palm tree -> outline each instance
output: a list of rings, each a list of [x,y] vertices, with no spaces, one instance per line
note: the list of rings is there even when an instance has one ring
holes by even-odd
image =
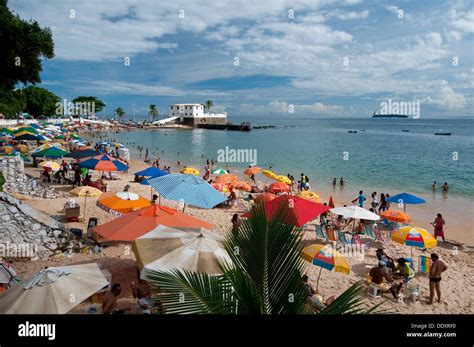
[[[207,100],[205,103],[204,108],[207,108],[208,112],[209,114],[210,112],[210,108],[213,107],[213,101],[211,100]]]
[[[158,115],[158,110],[155,104],[151,104],[150,106],[149,104],[149,110],[148,115],[151,116],[151,120],[153,123]]]
[[[288,314],[318,313],[324,314],[347,313],[356,314],[377,312],[378,305],[368,310],[362,309],[361,283],[356,283],[323,310],[316,311],[307,305],[307,292],[302,279],[307,263],[300,256],[302,249],[301,228],[294,227],[294,221],[289,219],[288,207],[281,208],[268,222],[264,206],[258,204],[252,211],[251,217],[242,222],[237,232],[228,232],[224,242],[224,246],[233,263],[220,263],[222,275],[214,276],[203,273],[196,273],[186,270],[174,270],[166,272],[155,271],[150,273],[148,279],[152,286],[152,302],[166,313],[179,314]]]
[[[119,107],[115,109],[114,113],[117,117],[117,119],[121,122],[123,119],[124,114],[125,116],[125,111],[120,107]]]

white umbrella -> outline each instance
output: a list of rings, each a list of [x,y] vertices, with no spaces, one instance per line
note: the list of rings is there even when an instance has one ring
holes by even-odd
[[[357,219],[371,220],[375,221],[381,219],[378,215],[358,206],[348,206],[344,207],[339,207],[331,209],[330,211],[335,214],[345,216],[343,217]]]
[[[204,229],[178,229],[160,225],[160,226],[136,239],[133,246],[133,250],[136,256],[139,267],[142,271],[140,277],[145,280],[150,270],[161,271],[167,271],[173,269],[183,269],[210,274],[222,274],[218,265],[219,260],[230,263],[231,261],[229,256],[223,247],[222,241],[225,240],[221,236]]]
[[[109,284],[96,263],[59,267],[53,267],[40,271],[28,280],[7,291],[4,295],[0,296],[0,314],[65,314],[85,300]]]

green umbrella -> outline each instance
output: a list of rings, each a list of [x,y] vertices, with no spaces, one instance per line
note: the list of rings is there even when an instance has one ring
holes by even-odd
[[[13,130],[3,127],[5,128],[1,128],[0,131],[0,133],[3,133],[12,135],[14,133]]]
[[[35,129],[31,127],[22,127],[18,128],[18,129],[14,131],[14,135],[15,134],[19,133],[23,131],[28,132],[32,134],[38,134],[38,131]]]
[[[60,148],[53,146],[34,153],[31,155],[34,157],[57,158],[60,158],[65,156],[69,153],[68,152],[63,150]]]

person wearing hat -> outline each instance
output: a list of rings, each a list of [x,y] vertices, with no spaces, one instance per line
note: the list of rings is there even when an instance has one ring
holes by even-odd
[[[376,250],[376,256],[378,260],[383,262],[385,263],[387,267],[392,269],[392,271],[395,271],[396,268],[393,260],[384,250],[384,248],[380,248]]]
[[[386,263],[382,261],[379,261],[377,266],[373,267],[370,271],[369,274],[371,278],[371,282],[377,285],[383,292],[390,291],[394,298],[398,299],[399,292],[403,284],[394,284],[392,279],[390,278],[385,269]],[[383,282],[385,278],[386,282]]]

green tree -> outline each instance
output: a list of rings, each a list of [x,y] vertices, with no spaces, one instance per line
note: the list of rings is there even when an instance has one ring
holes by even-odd
[[[204,108],[207,108],[208,112],[209,114],[210,112],[211,107],[213,107],[213,101],[211,100],[207,100],[204,105]]]
[[[166,313],[179,314],[295,314],[311,313],[332,314],[356,314],[380,312],[377,305],[369,309],[363,308],[362,284],[357,283],[344,292],[332,303],[323,310],[307,306],[307,292],[302,277],[308,264],[300,256],[302,249],[301,229],[294,227],[294,221],[288,211],[289,207],[284,206],[268,221],[264,206],[258,205],[252,211],[251,217],[243,221],[236,232],[229,231],[224,242],[224,246],[233,263],[220,263],[222,275],[216,276],[184,270],[160,271],[152,271],[147,278],[152,285],[152,302]]]
[[[73,103],[82,103],[86,102],[89,103],[93,103],[94,105],[95,112],[97,113],[103,110],[103,109],[106,105],[103,101],[94,96],[79,96],[72,100]]]
[[[0,0],[0,64],[2,72],[0,75],[0,88],[11,89],[18,83],[41,83],[40,74],[42,70],[42,59],[46,58],[50,59],[54,57],[54,44],[52,38],[52,34],[50,28],[41,28],[36,21],[31,21],[22,20],[18,15],[14,15],[8,8],[6,0]]]
[[[150,106],[149,104],[149,110],[148,114],[151,118],[151,121],[154,122],[158,115],[158,110],[155,104],[151,104]]]
[[[26,105],[26,101],[24,96],[20,90],[12,90],[4,89],[0,88],[0,112],[8,118],[13,119],[11,118],[16,118],[19,113],[24,111]]]
[[[125,115],[125,111],[120,107],[119,107],[115,109],[114,113],[119,121],[123,121],[123,116]]]
[[[35,86],[29,86],[23,89],[22,94],[24,95],[26,103],[25,111],[31,115],[37,117],[43,115],[48,117],[56,113],[58,107],[57,103],[60,103],[60,97],[51,92],[46,89]]]

